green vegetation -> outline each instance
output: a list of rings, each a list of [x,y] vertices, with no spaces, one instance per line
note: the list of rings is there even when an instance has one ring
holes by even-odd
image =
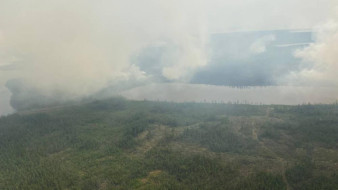
[[[128,101],[121,98],[113,98],[107,100],[95,101],[79,104],[54,107],[46,109],[26,111],[0,118],[0,189],[8,190],[17,189],[134,189],[146,190],[151,189],[216,189],[242,190],[252,189],[262,190],[307,189],[338,189],[338,105],[269,106],[225,104],[175,103],[140,101]]]

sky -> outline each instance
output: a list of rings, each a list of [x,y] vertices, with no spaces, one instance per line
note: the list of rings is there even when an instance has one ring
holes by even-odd
[[[87,0],[59,1],[43,0],[0,0],[0,85],[2,89],[9,80],[20,79],[23,86],[29,87],[42,94],[49,96],[62,92],[65,98],[81,97],[96,93],[109,86],[115,86],[124,81],[139,84],[155,82],[168,82],[193,83],[201,80],[195,76],[213,75],[212,69],[223,71],[228,76],[234,68],[240,71],[238,76],[258,75],[265,81],[273,80],[273,84],[294,85],[318,85],[335,86],[338,82],[334,72],[337,68],[337,58],[338,14],[338,1],[334,0],[220,0],[147,0],[142,1],[122,0],[103,0],[93,1]],[[311,31],[314,40],[307,47],[302,46],[290,53],[302,64],[297,69],[280,69],[280,63],[272,65],[254,63],[247,67],[247,61],[241,61],[246,55],[238,51],[239,58],[230,63],[224,61],[215,63],[212,61],[215,49],[210,42],[213,34],[263,30],[284,30]],[[277,42],[277,34],[272,33],[261,36],[246,46],[253,59],[265,52],[269,52],[268,46]],[[150,48],[151,57],[156,61],[149,66],[140,59]],[[270,77],[283,70],[284,74],[277,79]],[[212,84],[219,84],[218,77]],[[153,52],[160,55],[154,57]]]
[[[283,29],[311,29],[333,17],[337,11],[337,1],[333,0],[253,0],[240,0],[236,1],[220,0],[209,0],[207,9],[210,32],[215,33],[220,33],[234,31],[270,30]]]

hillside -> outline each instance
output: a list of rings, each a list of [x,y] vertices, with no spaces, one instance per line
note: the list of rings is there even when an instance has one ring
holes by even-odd
[[[89,189],[145,189],[227,189],[231,190],[252,189],[281,189],[309,190],[314,189],[338,189],[338,105],[302,105],[298,106],[221,104],[152,102],[148,101],[129,101],[119,98],[91,102],[22,112],[0,118],[0,189]]]

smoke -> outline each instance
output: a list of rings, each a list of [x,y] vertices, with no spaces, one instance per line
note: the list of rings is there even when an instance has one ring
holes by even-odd
[[[264,36],[256,40],[250,47],[250,52],[254,54],[260,54],[266,52],[267,46],[268,45],[272,42],[276,40],[276,37],[273,35],[268,35]]]
[[[7,80],[19,77],[25,85],[30,86],[43,94],[52,95],[61,91],[73,97],[77,97],[94,93],[108,86],[124,81],[133,80],[146,81],[150,80],[148,74],[130,61],[131,57],[137,55],[142,49],[155,44],[164,44],[168,49],[163,56],[159,64],[163,65],[161,74],[169,80],[186,81],[190,78],[193,71],[207,63],[206,51],[207,39],[206,23],[202,1],[183,0],[161,1],[153,0],[137,1],[127,0],[121,1],[115,0],[111,1],[105,0],[94,1],[84,0],[67,1],[63,0],[54,1],[48,0],[30,0],[24,1],[6,0],[0,2],[0,65],[11,65],[16,71],[10,74],[4,69],[0,70],[0,80]]]
[[[309,46],[303,49],[299,50],[295,52],[295,56],[302,59],[304,63],[305,67],[299,72],[295,72],[291,74],[288,79],[290,81],[293,83],[303,85],[325,86],[338,87],[338,79],[337,75],[338,65],[338,46],[337,48],[338,40],[338,16],[337,19],[333,19],[324,24],[319,26],[315,28],[315,42]]]

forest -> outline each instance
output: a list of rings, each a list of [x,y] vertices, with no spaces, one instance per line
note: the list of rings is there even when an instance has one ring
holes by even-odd
[[[212,103],[181,103],[146,101],[132,101],[117,97],[104,100],[90,100],[58,106],[22,111],[0,118],[0,189],[6,190],[23,189],[39,189],[43,190],[54,189],[83,189],[94,190],[115,189],[119,190],[130,189],[148,190],[155,189],[182,189],[277,190],[327,190],[338,189],[338,104],[316,105],[307,104],[294,106],[278,105],[220,104]]]

